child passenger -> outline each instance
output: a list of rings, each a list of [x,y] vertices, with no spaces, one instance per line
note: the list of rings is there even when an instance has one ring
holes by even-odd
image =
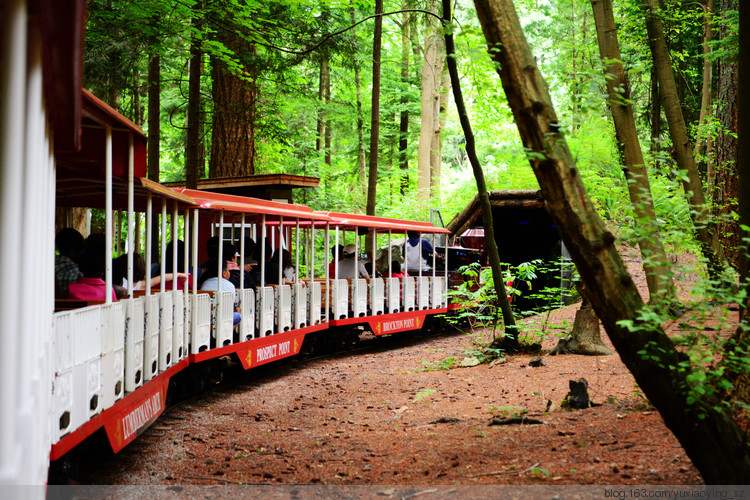
[[[103,278],[106,264],[106,247],[103,234],[97,233],[89,236],[84,243],[84,249],[79,260],[79,267],[84,275],[75,282],[70,284],[68,288],[68,298],[91,301],[96,300],[106,301],[106,285]],[[116,294],[113,287],[111,291],[113,301],[117,300]]]

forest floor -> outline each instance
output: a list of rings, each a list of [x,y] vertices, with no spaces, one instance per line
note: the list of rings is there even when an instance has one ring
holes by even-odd
[[[648,484],[681,485],[701,484],[701,477],[658,413],[643,396],[618,356],[545,355],[570,329],[578,304],[554,311],[549,318],[535,317],[530,322],[548,321],[550,335],[542,343],[542,366],[529,366],[533,354],[514,355],[493,363],[467,367],[459,366],[481,342],[491,341],[492,330],[478,330],[469,335],[456,331],[385,339],[367,348],[315,358],[293,360],[246,375],[171,408],[143,435],[118,455],[100,459],[82,478],[88,484],[190,485],[253,484],[390,485],[542,485],[579,484],[606,485]],[[597,406],[580,411],[560,407],[572,380],[586,378],[591,399]],[[494,418],[523,417],[538,424],[490,425]],[[632,257],[628,264],[639,288],[645,287],[638,260]],[[729,329],[737,313],[733,311],[728,321]],[[601,331],[604,342],[611,347],[605,332]]]

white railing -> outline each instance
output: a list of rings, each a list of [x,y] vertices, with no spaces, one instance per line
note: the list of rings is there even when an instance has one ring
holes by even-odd
[[[241,312],[242,318],[239,326],[240,330],[240,342],[250,340],[254,337],[255,329],[255,308],[256,306],[255,293],[254,289],[243,289],[238,292],[239,301],[238,306]]]
[[[292,327],[299,329],[304,328],[307,324],[307,293],[306,286],[301,282],[297,282],[292,285]]]
[[[256,299],[257,327],[259,335],[262,337],[273,334],[274,322],[274,311],[275,305],[273,288],[267,286],[258,288],[258,293]]]
[[[159,343],[159,372],[165,371],[172,365],[173,357],[173,331],[174,327],[173,308],[173,292],[163,292],[156,295],[159,297],[159,311],[158,315],[159,321],[158,331]]]
[[[401,280],[398,278],[391,278],[385,278],[386,292],[386,312],[390,314],[400,312],[401,290]]]
[[[403,312],[413,311],[415,308],[415,292],[416,294],[415,278],[411,277],[403,277],[402,288]]]
[[[144,324],[145,306],[144,297],[129,299],[122,301],[124,307],[125,319],[125,336],[124,340],[125,348],[125,392],[131,392],[135,390],[143,384],[144,363],[143,359],[144,349]]]
[[[446,278],[442,276],[437,276],[432,278],[431,279],[431,291],[432,307],[435,309],[443,308],[447,307]]]
[[[348,284],[346,279],[333,279],[335,280],[330,280],[331,304],[333,319],[344,319],[348,317],[349,302],[348,289]]]
[[[289,331],[292,327],[292,302],[291,287],[288,285],[278,285],[274,287],[275,291],[277,330],[278,333]]]
[[[55,358],[53,392],[52,442],[57,442],[62,436],[79,427],[102,409],[101,392],[101,355],[102,351],[101,334],[101,307],[91,306],[54,315],[55,345]]]
[[[383,278],[373,278],[369,285],[370,299],[370,307],[371,315],[380,315],[384,313],[385,303],[385,284]]]
[[[185,330],[185,323],[184,292],[176,290],[172,292],[172,316],[173,320],[172,333],[172,347],[173,363],[177,363],[186,357]]]
[[[230,291],[217,291],[214,295],[213,303],[214,325],[214,337],[216,341],[216,347],[222,347],[232,344],[233,338],[234,293]],[[220,305],[220,307],[216,307],[217,303],[217,298]]]
[[[354,317],[363,317],[367,315],[367,308],[368,286],[366,279],[360,278],[352,279],[352,283],[351,292],[352,290],[351,301],[352,309]]]
[[[429,309],[430,305],[430,288],[429,277],[425,276],[417,277],[416,295],[417,299],[417,309],[422,310]]]
[[[309,316],[309,325],[315,325],[320,324],[321,320],[322,294],[322,283],[319,281],[307,281],[308,300],[307,309]]]
[[[158,373],[159,363],[159,347],[160,342],[159,335],[159,326],[160,300],[158,295],[150,295],[144,297],[145,308],[144,309],[144,365],[143,369],[144,377],[144,381],[148,381],[155,377]]]
[[[101,309],[101,360],[102,408],[105,409],[110,407],[123,396],[125,390],[124,383],[125,369],[124,351],[125,345],[125,304],[121,302],[104,305]]]
[[[200,293],[196,295],[190,295],[191,313],[190,350],[191,354],[196,354],[210,349],[211,327],[211,298],[208,294]]]

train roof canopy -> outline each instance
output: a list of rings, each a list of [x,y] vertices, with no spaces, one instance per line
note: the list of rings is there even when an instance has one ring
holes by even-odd
[[[104,184],[103,180],[80,177],[66,177],[57,179],[57,194],[56,205],[70,207],[105,208],[105,201]],[[175,201],[180,208],[195,206],[196,202],[188,196],[165,187],[157,183],[144,178],[136,178],[134,182],[134,210],[141,212],[145,212],[147,205],[147,198],[150,192],[154,198],[153,210],[160,210],[160,200],[164,198],[168,200],[168,205],[171,210]],[[127,210],[128,190],[127,179],[120,177],[113,177],[112,187],[113,195],[113,209],[118,210]]]
[[[81,91],[82,107],[80,150],[73,152],[56,152],[56,160],[58,171],[58,178],[69,176],[85,176],[104,179],[106,160],[106,127],[112,128],[112,171],[114,176],[127,177],[130,152],[129,143],[131,136],[133,141],[133,149],[134,177],[146,177],[146,137],[141,128],[95,96],[83,88]]]
[[[331,224],[343,228],[372,228],[379,232],[386,232],[389,230],[397,232],[416,231],[423,233],[450,233],[446,229],[437,227],[428,222],[420,221],[414,221],[381,217],[356,214],[350,214],[335,212],[318,212],[328,215],[332,220]]]
[[[190,189],[182,189],[176,191],[186,195],[195,200],[200,208],[215,210],[223,210],[230,213],[242,213],[252,215],[257,215],[256,219],[263,215],[273,220],[277,220],[282,217],[286,219],[298,219],[324,222],[330,220],[327,215],[315,212],[308,207],[301,205],[282,203],[259,199]]]

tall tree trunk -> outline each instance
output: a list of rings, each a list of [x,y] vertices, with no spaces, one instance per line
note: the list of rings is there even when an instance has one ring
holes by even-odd
[[[425,16],[425,22],[426,26],[422,72],[421,121],[418,148],[418,163],[417,198],[422,201],[430,200],[430,179],[432,142],[435,132],[435,116],[439,103],[439,86],[441,75],[436,73],[438,60],[442,59],[438,55],[438,40],[439,36],[437,22],[430,16]],[[433,11],[437,11],[437,0],[431,0],[426,9]]]
[[[609,105],[614,121],[618,145],[625,164],[624,171],[626,178],[632,206],[641,232],[637,238],[652,303],[670,307],[674,306],[676,302],[675,288],[669,270],[669,265],[657,224],[647,169],[639,142],[629,90],[629,82],[623,67],[611,0],[591,0],[593,9],[600,52],[603,63],[609,97]]]
[[[714,167],[714,188],[712,192],[714,216],[722,218],[718,224],[718,231],[729,262],[736,266],[739,258],[740,230],[736,221],[731,220],[730,214],[737,211],[737,202],[739,195],[737,154],[738,148],[737,134],[738,114],[737,103],[739,94],[738,89],[738,64],[729,58],[724,58],[719,61],[717,103],[716,115],[720,125],[715,144]],[[721,0],[721,12],[738,9],[738,0]],[[728,35],[726,26],[721,33],[722,39]]]
[[[368,184],[366,214],[375,216],[377,187],[380,113],[381,54],[382,44],[382,24],[383,0],[376,0],[375,5],[375,10],[376,18],[373,39],[373,71],[372,94],[371,129],[369,166],[368,171]]]
[[[358,155],[358,161],[362,190],[365,197],[367,193],[367,170],[366,151],[364,139],[364,125],[361,80],[361,69],[359,63],[358,58],[354,58],[355,82],[356,91],[357,121]],[[355,21],[355,10],[351,7],[350,15],[353,24]]]
[[[505,336],[495,345],[506,350],[515,351],[518,347],[518,332],[513,313],[508,300],[497,244],[494,234],[494,227],[492,209],[482,167],[477,156],[475,146],[475,140],[463,98],[455,55],[455,47],[452,32],[452,13],[451,0],[442,0],[442,25],[444,34],[446,53],[446,59],[457,110],[466,142],[465,147],[473,172],[477,186],[478,198],[481,210],[487,248],[493,280],[504,325]]]
[[[185,152],[186,188],[191,189],[197,189],[197,183],[199,176],[201,134],[200,103],[201,98],[200,89],[201,77],[203,62],[203,52],[201,48],[201,39],[196,36],[191,41],[190,51],[188,93],[186,148]],[[191,22],[196,32],[202,32],[202,2],[197,2],[193,8],[195,14]]]
[[[440,206],[442,197],[441,192],[442,162],[442,153],[443,135],[438,132],[435,156],[436,160],[432,166],[431,177],[431,192],[435,205]],[[438,113],[438,129],[440,133],[443,130],[447,121],[447,111],[450,98],[451,81],[449,72],[446,69],[443,73],[442,83],[440,87]]]
[[[650,136],[651,140],[650,149],[652,156],[656,156],[661,148],[661,143],[660,139],[661,133],[661,110],[658,79],[655,66],[653,64],[650,73],[650,107],[649,111],[650,121]],[[652,46],[652,42],[649,41],[649,45]]]
[[[712,95],[712,64],[709,55],[711,51],[710,44],[713,37],[713,32],[712,21],[715,8],[715,0],[707,0],[704,6],[703,56],[703,75],[702,80],[701,103],[698,126],[700,128],[705,122],[711,111]],[[705,145],[706,152],[709,149],[707,145],[710,140],[710,134],[706,134],[705,139],[700,133],[694,147],[694,156],[697,158],[703,153]],[[707,193],[711,193],[711,184],[708,184]],[[705,161],[704,167],[709,162]]]
[[[718,277],[725,263],[724,254],[719,241],[715,226],[709,219],[710,212],[690,144],[684,119],[677,94],[672,68],[661,21],[658,14],[658,0],[643,0],[645,9],[648,34],[653,44],[653,57],[657,72],[662,103],[666,115],[673,146],[673,153],[679,169],[685,171],[686,175],[683,186],[701,249],[708,262],[709,273],[714,277]]]
[[[319,103],[317,127],[316,150],[319,152],[323,151],[324,158],[328,158],[328,151],[326,148],[327,128],[326,130],[327,120],[327,108],[330,101],[330,64],[328,54],[323,54],[320,61],[319,82],[319,92],[318,97]],[[331,164],[327,161],[325,162],[329,165]]]
[[[411,16],[406,12],[402,14],[401,39],[401,73],[402,93],[400,99],[401,108],[400,112],[399,131],[399,166],[401,171],[400,194],[405,196],[409,186],[408,138],[409,126],[408,96],[410,60],[410,45],[409,32],[411,21]],[[404,9],[408,6],[404,1]]]
[[[215,59],[212,67],[213,85],[212,89],[214,105],[210,162],[209,163],[209,177],[229,177],[253,175],[255,171],[256,150],[255,145],[255,115],[258,91],[255,79],[254,68],[246,68],[246,80],[228,71],[223,63]],[[255,48],[230,29],[222,29],[222,42],[236,54],[240,54],[245,57],[251,57],[255,52]]]
[[[326,165],[331,166],[332,164],[332,120],[328,111],[330,107],[331,97],[331,85],[330,62],[328,57],[326,56],[325,73],[324,102],[326,106],[324,136],[324,160]]]
[[[149,57],[148,68],[148,133],[147,156],[147,176],[149,180],[159,182],[160,176],[160,60],[158,52],[154,51]],[[157,224],[152,225],[152,254],[155,260],[160,256],[158,239],[159,229]],[[158,40],[154,37],[151,42],[152,46],[156,47]],[[156,25],[158,21],[152,20],[153,24]]]
[[[435,204],[439,203],[440,195],[440,179],[442,158],[441,157],[441,98],[443,94],[442,85],[447,73],[443,71],[445,66],[445,60],[443,56],[445,53],[445,45],[443,37],[437,37],[437,50],[434,70],[435,90],[435,95],[432,102],[433,107],[432,112],[432,125],[429,161],[430,165],[429,172],[429,190],[431,203]]]
[[[622,360],[634,375],[637,383],[661,414],[667,426],[672,430],[708,484],[741,484],[750,476],[750,454],[744,435],[735,422],[720,407],[719,401],[712,395],[698,396],[695,405],[688,405],[685,392],[689,372],[676,369],[687,360],[675,347],[659,326],[639,319],[643,304],[637,289],[614,245],[615,238],[606,228],[589,198],[559,126],[546,83],[540,73],[524,36],[512,0],[474,0],[478,17],[498,72],[530,163],[539,182],[550,216],[560,232],[588,291],[588,297]],[[627,329],[625,321],[635,327]]]

